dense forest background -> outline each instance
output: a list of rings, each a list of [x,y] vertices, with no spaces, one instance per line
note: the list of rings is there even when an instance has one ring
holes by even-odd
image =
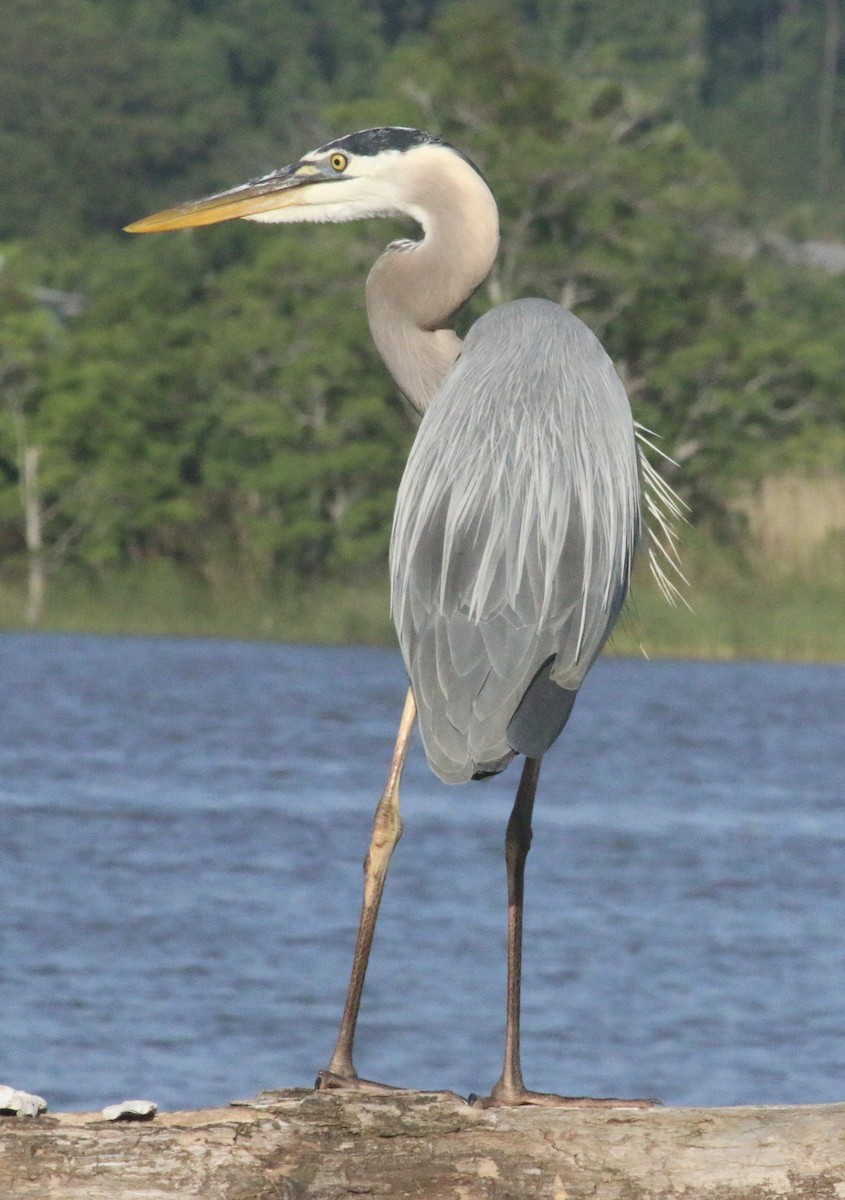
[[[707,612],[709,584],[760,603],[761,589],[796,575],[829,598],[821,624],[840,623],[845,561],[845,27],[840,0],[479,0],[449,4],[427,0],[58,0],[5,0],[0,67],[0,621],[120,627],[120,614],[141,606],[137,624],[193,630],[213,627],[209,612],[227,610],[227,630],[285,636],[323,632],[308,621],[322,598],[341,620],[336,636],[374,636],[386,627],[382,585],[393,500],[415,424],[371,345],[363,308],[363,277],[386,241],[404,231],[380,224],[270,229],[241,222],[164,238],[129,238],[121,227],[150,211],[233,184],[283,164],[339,134],[378,123],[416,125],[446,136],[481,165],[501,205],[502,245],[498,265],[463,324],[492,302],[537,294],[567,303],[600,335],[623,375],[639,420],[662,436],[665,473],[690,506],[689,571],[702,582],[698,609]],[[376,593],[380,615],[370,622],[358,601]],[[819,652],[799,639],[792,652]]]

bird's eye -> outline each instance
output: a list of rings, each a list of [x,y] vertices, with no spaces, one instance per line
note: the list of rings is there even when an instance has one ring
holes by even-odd
[[[344,171],[348,164],[348,159],[343,153],[333,153],[329,161],[331,166],[335,171],[340,172]]]

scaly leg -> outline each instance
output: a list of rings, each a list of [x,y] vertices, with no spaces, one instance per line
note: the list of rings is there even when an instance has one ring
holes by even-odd
[[[517,794],[506,832],[505,847],[508,887],[508,961],[506,1039],[503,1071],[490,1096],[485,1098],[471,1097],[470,1101],[480,1107],[494,1107],[523,1105],[608,1107],[616,1106],[651,1107],[657,1102],[649,1100],[633,1100],[576,1098],[529,1091],[523,1082],[520,1051],[520,1021],[522,938],[525,863],[532,839],[532,816],[541,759],[526,758]]]
[[[364,866],[364,896],[349,986],[337,1041],[329,1066],[318,1074],[316,1084],[317,1089],[344,1088],[376,1092],[397,1090],[386,1085],[359,1079],[353,1063],[353,1045],[362,992],[381,899],[392,852],[403,831],[399,808],[399,786],[416,714],[415,700],[409,688],[405,704],[386,786],[376,809],[371,842]]]

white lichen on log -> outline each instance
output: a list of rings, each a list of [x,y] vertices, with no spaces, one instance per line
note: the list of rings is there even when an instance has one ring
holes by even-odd
[[[157,1106],[154,1102],[145,1100],[127,1100],[119,1103],[107,1106],[101,1111],[102,1118],[109,1121],[119,1121],[123,1120],[138,1121],[150,1120],[156,1115]]]
[[[36,1117],[47,1110],[47,1103],[42,1097],[19,1090],[6,1085],[0,1085],[0,1114],[24,1117]]]

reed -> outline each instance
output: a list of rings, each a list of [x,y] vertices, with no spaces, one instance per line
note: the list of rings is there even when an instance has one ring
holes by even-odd
[[[689,585],[681,590],[689,607],[667,605],[641,563],[637,569],[627,609],[613,638],[612,647],[621,654],[643,652],[652,657],[688,657],[718,660],[747,658],[777,660],[845,662],[845,623],[842,618],[845,593],[845,544],[837,535],[819,543],[812,553],[804,549],[800,555],[770,557],[754,542],[744,554],[689,529],[684,537],[683,566]]]
[[[743,516],[746,526],[746,543],[750,548],[751,560],[771,573],[803,575],[811,581],[823,565],[819,560],[834,557],[845,567],[845,470],[826,469],[809,474],[798,470],[783,470],[768,475],[741,490],[735,500],[734,509]]]

